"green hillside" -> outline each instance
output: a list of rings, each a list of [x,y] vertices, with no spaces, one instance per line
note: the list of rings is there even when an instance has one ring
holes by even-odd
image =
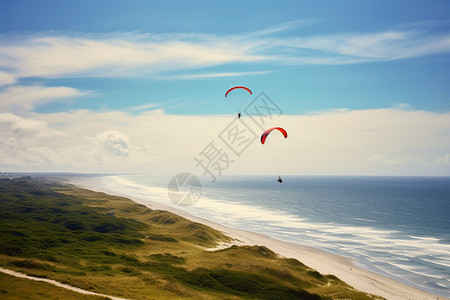
[[[110,295],[133,299],[176,299],[180,298],[215,299],[372,299],[377,297],[356,291],[332,275],[323,275],[293,259],[280,258],[273,251],[261,246],[233,246],[219,251],[206,251],[220,242],[233,242],[229,237],[202,224],[196,223],[166,211],[152,210],[128,199],[82,189],[43,178],[24,177],[15,179],[0,179],[0,266],[30,275],[52,279],[84,289]],[[0,297],[7,296],[12,298],[37,293],[36,282],[23,283],[21,289],[14,288],[14,282],[20,280],[3,274],[0,286]],[[67,298],[75,297],[72,292],[67,291]],[[114,209],[115,215],[107,214]]]

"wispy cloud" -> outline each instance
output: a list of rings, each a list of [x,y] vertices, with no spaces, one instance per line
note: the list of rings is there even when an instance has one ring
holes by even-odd
[[[446,155],[437,158],[434,162],[436,164],[446,166],[450,166],[450,154],[444,154]]]
[[[8,40],[4,37],[0,49],[0,82],[12,82],[13,78],[33,77],[54,78],[71,76],[92,77],[117,77],[136,76],[144,74],[158,74],[162,72],[194,70],[199,68],[238,63],[258,63],[325,64],[342,64],[392,60],[425,56],[450,52],[450,32],[443,30],[432,32],[428,23],[421,23],[405,27],[379,32],[334,33],[325,35],[310,35],[294,29],[305,26],[313,26],[318,20],[301,20],[282,24],[257,31],[234,35],[220,35],[191,33],[153,34],[121,33],[73,35],[49,33],[42,33],[37,36],[21,36]],[[227,76],[243,76],[238,72],[229,72]],[[194,77],[186,75],[186,79]]]
[[[418,30],[401,31],[396,30],[374,33],[355,33],[337,34],[322,36],[313,36],[295,37],[283,39],[272,39],[270,43],[274,49],[284,50],[279,53],[287,53],[274,58],[288,63],[299,64],[319,64],[324,65],[347,64],[395,60],[427,56],[450,52],[450,32],[437,34],[428,34]]]
[[[380,164],[384,166],[391,166],[400,164],[400,162],[396,160],[388,159],[385,157],[379,154],[373,154],[368,160],[377,164]]]
[[[257,31],[248,33],[241,35],[241,38],[246,39],[268,35],[290,31],[294,29],[298,29],[313,26],[324,21],[320,19],[299,19],[301,20],[296,20],[274,25]]]
[[[253,75],[257,75],[266,74],[270,72],[268,71],[257,71],[253,72],[231,72],[211,73],[195,74],[177,75],[169,76],[168,79],[190,79],[209,78],[230,77],[235,77]]]
[[[61,99],[83,96],[87,93],[70,87],[23,86],[23,78],[32,78],[42,80],[57,78],[86,77],[146,77],[163,80],[174,79],[194,80],[204,78],[248,76],[264,74],[268,71],[255,71],[263,68],[272,70],[278,65],[327,65],[350,64],[395,60],[450,53],[450,32],[445,26],[433,31],[435,24],[428,22],[413,24],[380,32],[335,33],[324,35],[311,35],[300,29],[306,26],[312,26],[321,20],[298,20],[277,25],[252,32],[232,35],[221,35],[194,33],[148,34],[133,33],[77,34],[46,32],[28,35],[3,36],[0,48],[0,109],[29,110],[40,104]],[[232,65],[239,65],[240,70],[244,67],[249,71],[229,71]],[[198,73],[206,68],[211,68],[211,73]]]
[[[87,94],[87,92],[83,92],[73,88],[61,86],[55,87],[46,87],[37,85],[35,86],[11,86],[1,90],[0,88],[0,111],[26,111],[31,109],[38,104],[43,104],[52,101],[77,97],[79,97]]]
[[[29,111],[37,105],[53,101],[73,98],[82,96],[88,94],[88,92],[83,92],[73,88],[63,86],[49,87],[34,85],[36,86],[11,86],[1,90],[0,88],[0,111]]]
[[[12,74],[0,71],[0,88],[5,85],[7,85],[12,84],[16,82],[16,79]]]
[[[135,106],[128,109],[127,111],[131,113],[140,112],[142,113],[143,111],[152,110],[163,107],[168,104],[177,103],[175,102],[180,102],[180,100],[170,100],[172,101],[167,101],[159,103],[150,103],[142,105]]]
[[[115,38],[110,35],[95,38],[85,37],[72,37],[63,35],[42,37],[26,37],[19,41],[15,40],[0,46],[0,68],[7,70],[18,77],[32,77],[55,78],[68,76],[109,77],[121,77],[141,75],[147,73],[152,74],[163,71],[180,70],[209,66],[233,62],[249,62],[263,59],[257,55],[250,53],[247,49],[237,48],[215,37],[191,35],[189,40],[184,34],[176,36],[147,36],[118,34]]]

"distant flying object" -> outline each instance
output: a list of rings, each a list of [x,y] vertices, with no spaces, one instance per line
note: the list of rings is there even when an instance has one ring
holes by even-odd
[[[248,88],[243,86],[236,86],[234,87],[233,87],[227,90],[226,94],[225,92],[225,97],[227,97],[228,93],[232,91],[232,90],[239,89],[243,89],[249,92],[250,94],[251,95],[252,95],[252,91]]]
[[[280,127],[271,127],[273,128],[266,129],[261,136],[261,144],[264,144],[268,136],[273,130],[277,130],[281,132],[285,138],[287,138],[287,134],[286,130]]]
[[[286,130],[280,127],[271,127],[273,128],[269,128],[264,131],[261,136],[261,144],[265,144],[265,142],[268,136],[272,131],[276,130],[282,133],[285,139],[286,137],[287,139],[287,134]],[[279,174],[278,180],[277,178],[278,183],[282,183],[283,181],[281,178],[280,174],[281,172],[281,162],[279,163],[278,172],[278,176]],[[279,158],[282,158],[282,156],[279,156]]]

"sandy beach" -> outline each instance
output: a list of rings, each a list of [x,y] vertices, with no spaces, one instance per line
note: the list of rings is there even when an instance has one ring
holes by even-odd
[[[99,178],[70,178],[69,182],[80,187],[119,196],[127,197],[136,202],[147,206],[152,209],[161,210],[166,210],[184,217],[190,220],[204,224],[222,232],[229,236],[235,240],[232,244],[241,245],[263,245],[274,251],[284,257],[297,259],[306,265],[317,270],[323,274],[331,274],[336,276],[358,290],[369,293],[378,295],[388,299],[449,299],[444,297],[435,295],[406,284],[359,267],[358,268],[357,261],[314,248],[277,240],[260,234],[243,230],[231,228],[205,219],[194,216],[181,209],[172,207],[147,199],[141,199],[133,198],[119,192],[106,188],[100,184]]]

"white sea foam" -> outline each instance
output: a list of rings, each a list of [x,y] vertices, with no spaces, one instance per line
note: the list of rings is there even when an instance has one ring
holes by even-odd
[[[409,237],[413,239],[422,240],[429,241],[433,241],[438,242],[441,240],[433,237],[422,237],[414,236],[410,235]]]
[[[448,259],[434,258],[432,259],[422,258],[422,260],[432,263],[436,264],[449,268],[449,274],[450,272],[450,260]]]

